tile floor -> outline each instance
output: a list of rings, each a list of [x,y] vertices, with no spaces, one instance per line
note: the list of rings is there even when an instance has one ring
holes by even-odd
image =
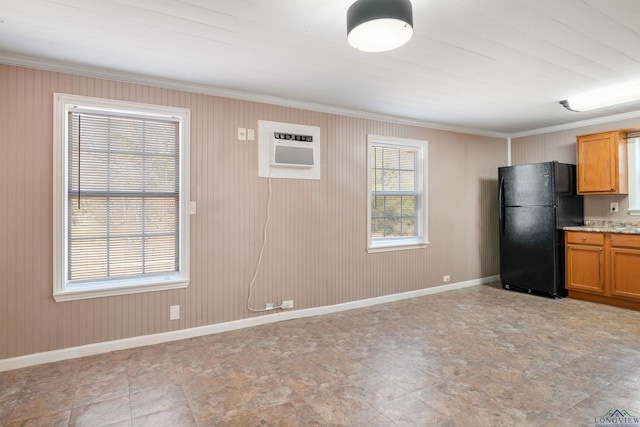
[[[506,291],[494,284],[468,288],[346,312],[286,322],[0,373],[0,425],[93,426],[308,426],[317,425],[416,426],[595,426],[595,419],[610,409],[625,409],[634,416],[640,414],[640,313],[568,299],[553,300]]]

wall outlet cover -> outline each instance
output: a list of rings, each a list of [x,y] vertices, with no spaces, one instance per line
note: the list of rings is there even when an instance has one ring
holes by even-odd
[[[281,307],[283,309],[292,309],[294,306],[294,301],[292,300],[287,300],[282,302]]]
[[[174,306],[170,306],[170,320],[178,320],[180,317],[180,306],[178,305],[172,305]]]

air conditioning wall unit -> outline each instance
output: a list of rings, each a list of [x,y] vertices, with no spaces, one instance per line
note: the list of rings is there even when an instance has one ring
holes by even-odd
[[[313,126],[258,120],[258,136],[259,176],[263,177],[320,180],[320,128]]]

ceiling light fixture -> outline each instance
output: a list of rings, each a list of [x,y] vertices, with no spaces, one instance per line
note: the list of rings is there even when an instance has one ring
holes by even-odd
[[[358,0],[350,6],[347,12],[347,31],[349,44],[356,49],[366,52],[383,52],[397,48],[409,41],[413,34],[413,23],[412,6],[410,0]]]
[[[577,95],[566,99],[559,103],[569,110],[578,112],[591,110],[624,103],[640,100],[640,81],[625,83],[596,90]]]

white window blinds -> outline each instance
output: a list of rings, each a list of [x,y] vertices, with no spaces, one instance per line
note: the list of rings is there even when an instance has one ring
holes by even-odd
[[[110,112],[72,109],[67,112],[68,127],[67,196],[67,285],[121,278],[130,278],[179,272],[180,263],[179,225],[180,219],[180,138],[178,121],[137,116]]]
[[[634,132],[627,135],[628,156],[629,188],[629,208],[628,213],[632,215],[640,215],[640,132]]]
[[[428,142],[417,140],[372,135],[368,135],[368,142],[367,211],[368,218],[367,231],[367,251],[372,252],[421,248],[428,244],[427,213]]]
[[[371,200],[371,228],[372,238],[381,238],[411,236],[417,235],[415,216],[416,212],[416,205],[420,206],[420,195],[416,172],[416,164],[417,160],[415,148],[405,147],[400,148],[380,146],[371,146],[372,172],[373,176]]]

